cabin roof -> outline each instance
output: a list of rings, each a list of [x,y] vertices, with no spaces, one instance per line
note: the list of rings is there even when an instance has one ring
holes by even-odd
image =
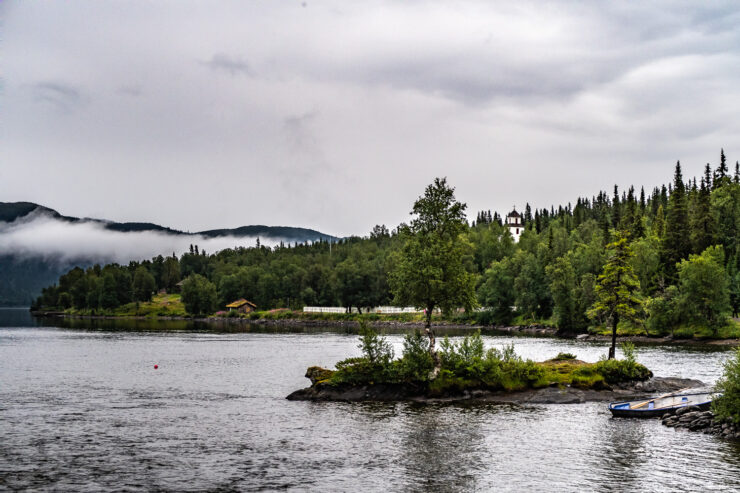
[[[237,308],[241,307],[246,304],[250,305],[255,309],[257,305],[243,298],[226,305],[226,308]]]

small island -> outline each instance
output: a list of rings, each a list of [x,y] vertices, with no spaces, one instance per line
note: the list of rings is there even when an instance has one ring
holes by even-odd
[[[337,362],[335,371],[311,366],[306,374],[312,385],[286,396],[290,400],[337,401],[401,401],[434,402],[468,401],[502,403],[576,403],[590,401],[620,400],[705,385],[698,380],[654,377],[651,371],[635,359],[634,346],[629,343],[622,344],[624,359],[603,359],[593,364],[578,360],[574,354],[562,353],[547,361],[537,362],[523,359],[516,354],[513,345],[485,350],[480,331],[455,343],[446,338],[442,341],[439,353],[440,368],[436,377],[427,339],[419,330],[405,337],[402,358],[395,359],[390,343],[366,326],[358,344],[364,355]]]

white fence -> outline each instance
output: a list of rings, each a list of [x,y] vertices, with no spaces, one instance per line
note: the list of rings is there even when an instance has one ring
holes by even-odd
[[[374,307],[362,308],[362,313],[392,314],[405,313],[420,313],[424,312],[413,307],[379,306],[381,307]],[[348,308],[342,307],[319,307],[307,306],[303,308],[303,312],[312,313],[346,313]],[[353,313],[357,313],[358,309],[356,307],[351,309]]]

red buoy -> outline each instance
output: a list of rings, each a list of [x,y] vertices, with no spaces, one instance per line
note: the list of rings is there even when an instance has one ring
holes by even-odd
[[[158,370],[158,366],[156,363],[154,366],[155,371],[157,368]]]

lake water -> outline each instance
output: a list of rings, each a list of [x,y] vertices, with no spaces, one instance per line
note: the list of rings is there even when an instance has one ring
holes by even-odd
[[[294,332],[274,329],[217,331],[183,324],[165,331],[125,322],[58,327],[60,321],[36,321],[20,310],[0,310],[0,488],[82,491],[119,490],[179,490],[446,491],[615,491],[740,490],[740,445],[709,436],[666,428],[657,420],[638,421],[612,418],[603,403],[514,406],[288,402],[285,395],[310,383],[303,376],[308,365],[328,365],[358,353],[356,335],[326,329]],[[712,384],[718,377],[727,349],[640,346],[637,357],[658,375],[697,378]],[[590,362],[606,352],[606,345],[547,338],[485,336],[488,347],[514,342],[519,354],[540,361],[567,350]],[[400,354],[401,334],[388,335]]]

